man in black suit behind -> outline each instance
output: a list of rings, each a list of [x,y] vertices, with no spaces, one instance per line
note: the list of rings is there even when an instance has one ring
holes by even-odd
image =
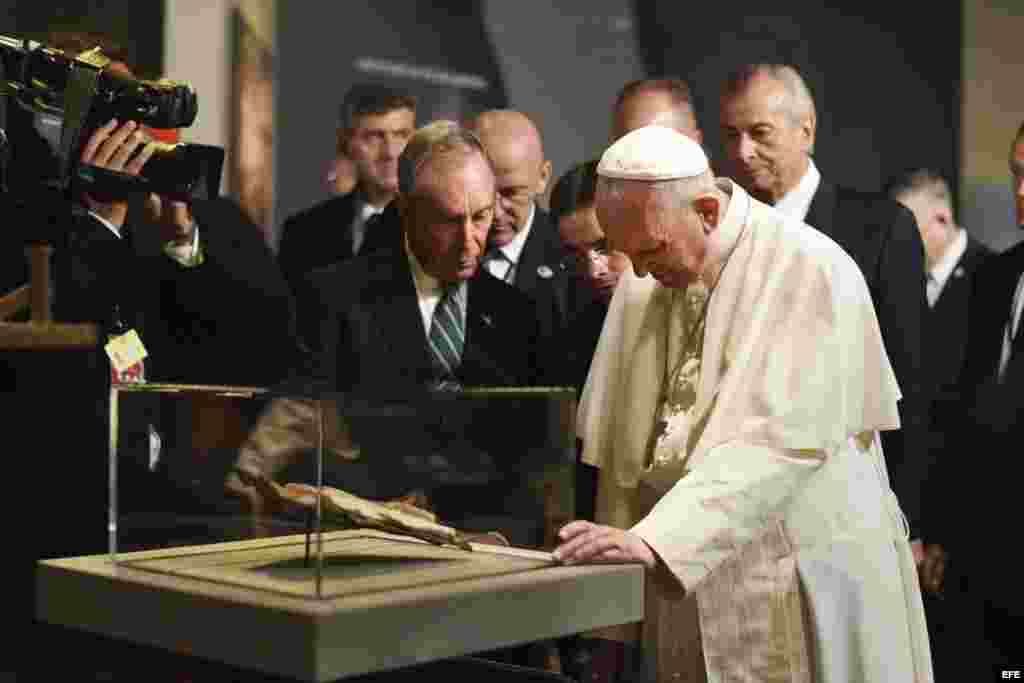
[[[962,670],[972,672],[955,680],[965,680],[1001,668],[1019,669],[1021,660],[1019,625],[1024,615],[1024,593],[1021,589],[1019,568],[1009,556],[1015,544],[1012,520],[1019,517],[1020,483],[1018,460],[1024,431],[1024,242],[990,258],[975,276],[970,299],[965,358],[958,385],[960,402],[944,402],[940,418],[951,425],[957,456],[940,460],[937,476],[948,496],[928,507],[943,515],[943,524],[951,530],[946,583],[958,582],[945,589],[965,591],[975,612],[961,611]],[[1009,162],[1015,196],[1017,225],[1024,228],[1024,124],[1012,143]]]
[[[31,565],[37,558],[104,552],[108,538],[109,389],[115,372],[102,347],[110,335],[134,329],[148,354],[134,377],[148,381],[257,385],[278,382],[289,366],[291,306],[289,293],[259,232],[234,203],[216,198],[185,203],[150,195],[142,208],[125,201],[82,194],[67,208],[41,204],[36,180],[47,177],[45,142],[25,134],[15,144],[13,163],[19,172],[5,216],[2,248],[9,253],[22,253],[22,239],[35,239],[32,229],[53,228],[56,245],[52,268],[53,316],[58,322],[93,323],[99,328],[97,347],[79,352],[32,351],[6,355],[15,382],[4,399],[6,416],[28,439],[11,452],[9,479],[24,483],[25,501],[12,500],[12,509],[38,511],[19,538],[17,560],[12,562],[24,611],[14,609],[17,619],[29,615],[33,594],[29,589]],[[198,472],[180,470],[173,442],[175,425],[159,407],[136,401],[122,406],[118,469],[119,513],[193,510],[198,502],[187,487]],[[153,149],[145,132],[133,122],[111,122],[92,133],[80,154],[82,162],[134,175],[143,172]],[[258,340],[264,354],[259,363],[240,351]],[[52,635],[35,627],[18,633],[52,643]],[[77,674],[87,670],[91,660],[68,657]],[[45,488],[48,505],[28,490]]]
[[[482,142],[494,165],[498,198],[495,207],[495,219],[489,235],[484,267],[493,275],[532,297],[551,303],[555,308],[546,319],[560,330],[567,319],[569,274],[560,266],[563,254],[557,228],[548,213],[537,204],[537,198],[544,194],[552,173],[552,165],[545,157],[541,135],[535,124],[523,113],[510,110],[489,110],[477,116],[469,125]]]
[[[916,561],[922,560],[920,488],[930,463],[927,436],[927,390],[922,371],[922,322],[926,306],[924,287],[924,248],[911,212],[885,196],[841,188],[822,179],[811,157],[815,140],[816,114],[812,95],[798,72],[790,66],[771,64],[746,65],[729,76],[721,93],[720,121],[729,175],[754,196],[829,236],[851,255],[865,275],[877,313],[885,346],[901,389],[900,413],[902,429],[883,433],[882,440],[892,485],[910,524]]]
[[[945,390],[956,384],[964,361],[970,291],[975,274],[992,253],[990,249],[974,238],[954,220],[951,194],[947,183],[940,175],[927,169],[919,169],[898,177],[889,183],[889,195],[912,211],[920,231],[926,254],[926,292],[928,307],[923,336],[926,374],[936,391]]]
[[[338,150],[354,163],[357,179],[356,188],[349,193],[326,200],[288,218],[283,225],[278,252],[278,262],[290,286],[301,289],[302,277],[313,270],[377,248],[383,241],[377,231],[367,229],[369,220],[391,202],[398,189],[398,158],[415,127],[416,97],[401,91],[379,85],[354,85],[346,94],[341,110],[337,144]]]
[[[933,466],[922,492],[923,507],[930,512],[924,515],[927,525],[923,532],[925,560],[919,565],[935,673],[941,679],[954,676],[961,657],[964,593],[961,578],[954,573],[946,574],[947,547],[958,526],[955,520],[945,519],[940,510],[956,497],[956,488],[951,481],[942,481],[938,475],[947,460],[959,460],[958,430],[962,427],[962,420],[943,416],[943,405],[958,400],[957,385],[965,357],[972,285],[992,252],[955,223],[950,192],[946,181],[934,171],[918,169],[894,178],[889,184],[888,194],[913,212],[925,247],[927,267],[926,293],[929,307],[924,322],[924,367],[932,392],[929,429]],[[935,595],[941,590],[943,597]]]

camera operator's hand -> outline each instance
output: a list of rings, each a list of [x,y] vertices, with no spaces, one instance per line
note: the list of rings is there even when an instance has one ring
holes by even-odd
[[[156,145],[133,120],[121,124],[115,118],[94,131],[84,147],[80,159],[82,163],[134,175],[138,175],[155,150]],[[90,210],[101,216],[115,226],[120,227],[124,224],[129,204],[125,201],[100,202],[86,194],[85,200]]]
[[[168,199],[155,194],[149,194],[144,204],[148,219],[160,228],[162,241],[166,243],[172,243],[176,246],[184,246],[192,244],[195,228],[195,224],[190,208],[187,203]]]

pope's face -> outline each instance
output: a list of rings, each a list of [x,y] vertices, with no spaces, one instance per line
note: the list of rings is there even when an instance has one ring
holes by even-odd
[[[641,277],[649,274],[667,288],[685,288],[699,277],[707,251],[707,236],[703,220],[692,207],[683,205],[663,191],[654,189],[651,183],[636,181],[621,182],[621,191],[611,192],[603,183],[599,183],[596,200],[597,218],[608,238],[609,248],[623,252],[632,262],[636,274]]]

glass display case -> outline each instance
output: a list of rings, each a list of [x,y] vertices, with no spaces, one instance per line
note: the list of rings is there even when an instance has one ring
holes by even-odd
[[[561,388],[483,388],[430,392],[414,396],[361,398],[323,393],[287,393],[258,388],[126,383],[111,388],[109,482],[109,560],[121,567],[292,597],[330,600],[401,587],[514,573],[550,565],[557,529],[573,517],[575,458],[575,391]]]

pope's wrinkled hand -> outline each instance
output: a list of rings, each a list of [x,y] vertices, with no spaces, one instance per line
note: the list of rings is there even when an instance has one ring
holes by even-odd
[[[656,556],[644,540],[634,533],[613,527],[591,523],[586,521],[574,521],[563,527],[558,534],[561,543],[553,552],[554,559],[565,564],[574,564],[608,562],[639,562],[652,569],[656,566]]]

